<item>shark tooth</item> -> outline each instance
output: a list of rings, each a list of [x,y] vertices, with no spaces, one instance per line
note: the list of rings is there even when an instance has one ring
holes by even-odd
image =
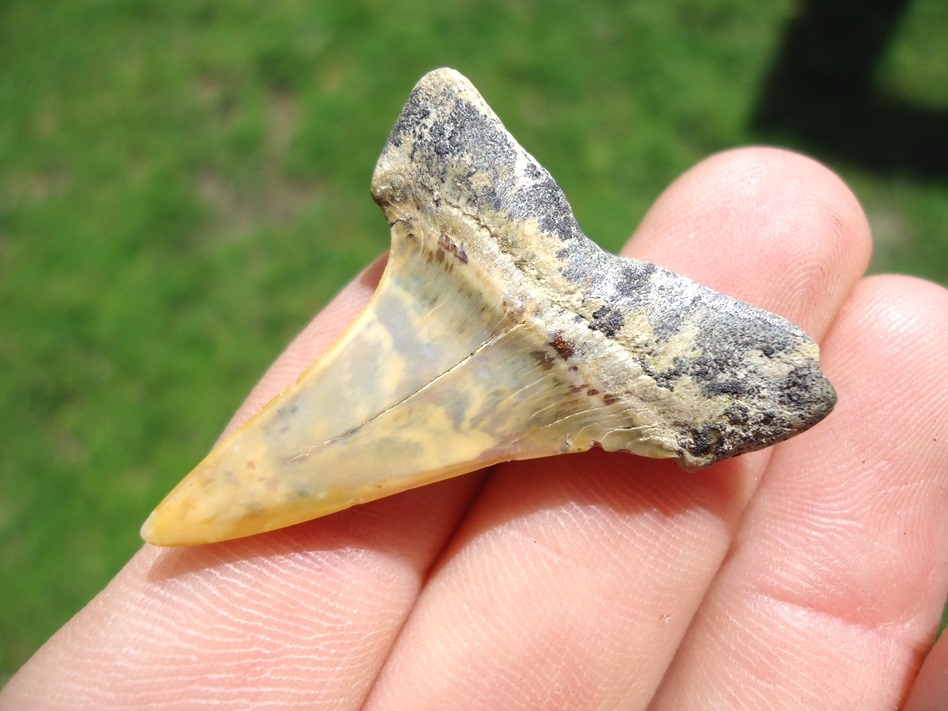
[[[144,540],[159,545],[197,544],[236,538],[283,527],[500,462],[601,448],[675,460],[690,470],[779,442],[814,425],[832,410],[837,395],[819,370],[819,348],[803,331],[781,317],[720,294],[654,264],[619,257],[602,250],[581,233],[565,197],[548,172],[519,146],[468,80],[451,69],[439,69],[424,76],[412,92],[387,141],[373,176],[372,193],[391,226],[392,248],[378,289],[355,323],[296,382],[217,447],[157,507],[141,529]]]

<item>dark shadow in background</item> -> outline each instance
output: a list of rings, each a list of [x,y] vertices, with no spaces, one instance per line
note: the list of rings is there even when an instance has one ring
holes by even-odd
[[[915,107],[878,96],[871,84],[875,69],[898,26],[899,17],[907,8],[911,0],[808,0],[802,6],[801,14],[785,28],[782,46],[764,86],[750,127],[761,134],[798,142],[801,148],[850,161],[865,168],[885,173],[901,173],[931,179],[948,179],[948,113]]]

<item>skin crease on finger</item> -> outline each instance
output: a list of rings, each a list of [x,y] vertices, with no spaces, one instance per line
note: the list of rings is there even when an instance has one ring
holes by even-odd
[[[917,677],[904,707],[903,711],[942,711],[948,696],[948,636],[943,635],[926,659]]]
[[[229,544],[174,551],[143,550],[93,603],[58,634],[11,682],[0,702],[2,708],[116,708],[181,705],[280,707],[358,708],[380,669],[432,565],[477,487],[477,475],[414,491],[283,531]],[[572,481],[555,474],[549,484],[541,462],[525,463],[493,481],[436,567],[375,688],[369,704],[394,709],[417,689],[411,709],[438,698],[432,689],[464,691],[461,676],[481,675],[482,689],[494,671],[478,654],[478,649],[524,655],[540,644],[536,680],[550,679],[558,700],[595,700],[595,685],[605,680],[610,696],[641,706],[656,687],[724,552],[767,455],[747,457],[696,477],[659,464],[630,471],[631,456],[596,453],[555,460],[576,459]],[[804,158],[774,151],[746,150],[714,157],[687,174],[661,198],[637,234],[636,256],[661,262],[722,290],[789,315],[814,335],[821,335],[863,268],[868,255],[864,221],[852,197],[830,173]],[[271,394],[287,383],[366,299],[371,283],[351,288],[325,326],[313,327],[265,383]],[[615,645],[635,645],[634,657],[649,674],[632,683]],[[511,616],[514,592],[526,593],[521,602],[551,615]],[[557,677],[576,652],[599,664]],[[583,604],[612,626],[592,638]],[[579,570],[563,590],[550,589],[551,573],[565,576],[570,565]],[[577,537],[600,547],[591,557],[568,549]],[[530,558],[500,559],[515,543],[522,552],[540,551],[540,561]],[[519,577],[522,586],[504,592],[502,574]],[[794,244],[776,250],[771,243],[789,233]],[[521,645],[500,645],[500,632],[513,634]],[[763,208],[749,210],[742,200],[764,200]],[[634,639],[646,620],[654,631]],[[538,507],[529,485],[542,489]],[[504,501],[504,494],[521,495],[527,500]],[[669,477],[648,482],[647,473]],[[448,625],[439,639],[436,623]],[[481,617],[462,623],[475,610]]]

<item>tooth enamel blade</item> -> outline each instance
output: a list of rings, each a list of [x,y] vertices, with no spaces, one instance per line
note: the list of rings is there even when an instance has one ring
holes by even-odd
[[[279,528],[501,462],[587,450],[593,446],[676,460],[685,469],[695,469],[779,442],[814,425],[832,410],[837,396],[819,369],[819,348],[804,332],[783,318],[715,292],[658,266],[605,253],[582,234],[561,191],[548,173],[516,143],[470,83],[454,70],[440,69],[425,76],[413,90],[382,152],[372,182],[372,193],[392,229],[392,251],[377,292],[350,328],[300,379],[211,452],[158,506],[141,529],[145,541],[160,545],[185,545],[227,540]]]

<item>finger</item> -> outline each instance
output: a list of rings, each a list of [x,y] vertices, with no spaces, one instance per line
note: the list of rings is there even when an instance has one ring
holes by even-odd
[[[781,445],[745,516],[729,558],[701,608],[657,699],[656,708],[747,707],[766,697],[767,708],[833,708],[888,709],[898,707],[934,635],[948,587],[948,466],[948,389],[943,376],[948,367],[948,292],[938,286],[902,277],[874,277],[859,285],[824,343],[824,363],[840,394],[837,409],[810,437]]]
[[[651,697],[730,542],[741,511],[767,455],[752,455],[696,475],[684,474],[667,463],[597,452],[507,465],[496,470],[426,586],[369,699],[368,708],[544,708],[641,707]],[[653,259],[784,314],[819,334],[860,274],[869,255],[866,223],[848,190],[825,169],[796,155],[768,150],[745,150],[714,157],[682,178],[658,202],[629,246],[630,255]],[[793,254],[807,255],[798,265]]]
[[[948,637],[943,635],[925,660],[914,683],[904,706],[904,711],[941,711],[944,707],[945,700],[948,696]]]
[[[215,545],[160,550],[147,545],[92,602],[45,645],[9,683],[1,700],[6,708],[120,709],[215,704],[229,708],[245,707],[247,703],[278,708],[358,708],[420,588],[423,577],[476,489],[477,476],[457,479],[370,504],[289,529]],[[232,421],[229,429],[239,424],[288,384],[328,346],[366,302],[379,278],[380,262],[354,281],[307,327],[273,366]]]
[[[833,173],[806,157],[776,149],[754,148],[730,151],[709,158],[681,177],[656,201],[628,246],[638,258],[661,264],[721,292],[788,317],[815,338],[819,339],[853,286],[854,275],[861,275],[867,266],[871,248],[870,230],[858,201]]]

